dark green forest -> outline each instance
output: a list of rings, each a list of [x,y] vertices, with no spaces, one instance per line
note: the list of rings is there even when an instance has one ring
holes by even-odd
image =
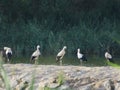
[[[30,56],[32,52],[36,49],[36,45],[40,45],[41,46],[40,50],[43,56],[48,55],[56,55],[61,48],[66,45],[67,47],[67,55],[76,55],[77,49],[77,48],[81,48],[81,51],[87,55],[93,56],[95,55],[99,56],[103,56],[105,51],[107,50],[111,52],[115,57],[119,57],[120,53],[120,4],[120,0],[0,0],[0,47],[1,49],[5,46],[11,47],[14,53],[14,56],[19,56],[17,57],[26,56]]]

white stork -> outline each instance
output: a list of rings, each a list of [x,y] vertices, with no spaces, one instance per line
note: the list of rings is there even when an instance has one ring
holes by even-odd
[[[7,47],[4,47],[5,55],[7,59],[8,63],[9,62],[12,56],[12,52],[11,48]]]
[[[40,47],[41,46],[37,45],[37,50],[33,52],[33,54],[31,56],[30,61],[33,62],[33,60],[37,60],[41,54],[39,49]]]
[[[113,58],[112,60],[112,55],[110,53],[106,52],[105,53],[105,57],[107,60],[108,61],[114,63]]]
[[[84,56],[81,52],[80,54],[80,49],[78,47],[77,52],[77,56],[80,61],[81,64],[81,66],[83,61],[87,61],[86,56],[85,58],[85,54]]]
[[[62,50],[57,54],[56,58],[56,62],[60,62],[60,65],[62,65],[62,59],[66,52],[65,51],[67,48],[65,45]]]

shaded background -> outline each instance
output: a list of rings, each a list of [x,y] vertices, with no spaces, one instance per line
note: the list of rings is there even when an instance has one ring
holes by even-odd
[[[68,47],[66,56],[70,57],[75,56],[76,56],[77,48],[81,48],[81,52],[85,53],[88,56],[95,56],[104,57],[104,52],[107,50],[111,52],[114,57],[119,58],[120,52],[120,1],[118,0],[0,0],[0,47],[2,50],[3,46],[6,46],[11,47],[13,51],[15,57],[29,57],[36,48],[36,44],[41,46],[40,50],[42,54],[42,56],[51,56],[56,55],[61,48],[65,45]]]

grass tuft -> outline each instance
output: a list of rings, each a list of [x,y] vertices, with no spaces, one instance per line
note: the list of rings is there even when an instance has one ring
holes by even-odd
[[[110,66],[120,69],[120,65],[107,61],[107,64]]]
[[[58,76],[58,84],[61,85],[64,83],[64,73],[61,71]]]
[[[12,89],[9,82],[10,80],[8,78],[7,74],[4,69],[3,64],[2,56],[0,54],[0,67],[1,77],[5,85],[6,90],[12,90]]]

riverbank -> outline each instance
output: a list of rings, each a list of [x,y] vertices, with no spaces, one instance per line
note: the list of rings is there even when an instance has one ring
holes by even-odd
[[[31,86],[31,81],[34,80],[34,85],[33,83],[34,89],[35,90],[44,90],[45,87],[49,88],[53,90],[120,90],[120,71],[119,69],[107,66],[95,67],[76,66],[71,65],[65,66],[47,65],[40,65],[24,64],[20,63],[22,64],[4,64],[3,66],[8,76],[8,77],[10,84],[11,87],[16,90],[19,90],[23,88],[26,88],[26,90],[29,90],[30,84]],[[5,90],[5,86],[1,78],[0,83],[1,83],[0,86],[1,90]]]

